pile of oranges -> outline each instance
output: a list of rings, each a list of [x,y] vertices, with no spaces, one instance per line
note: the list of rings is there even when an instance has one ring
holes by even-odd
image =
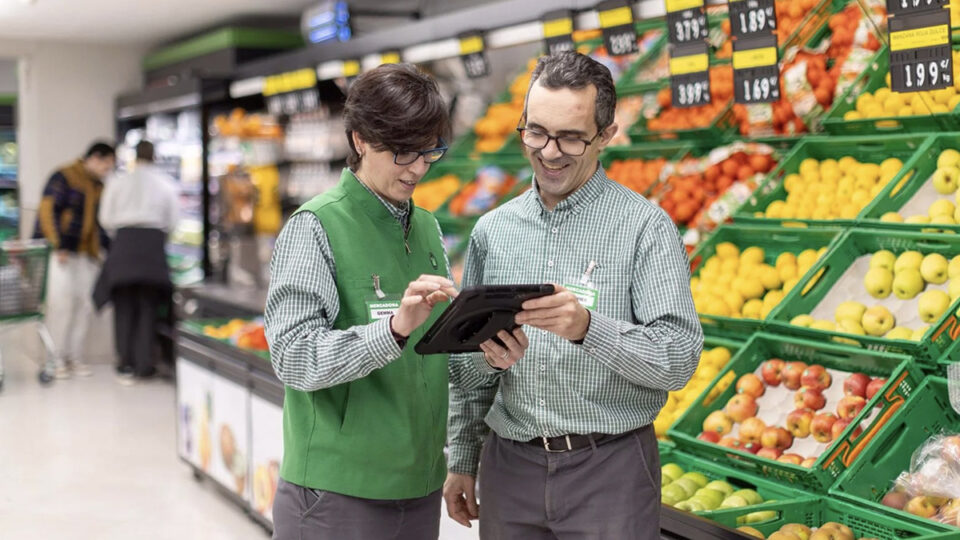
[[[813,11],[819,2],[818,0],[776,0],[775,5],[777,20],[777,27],[775,31],[780,46],[784,45],[788,38],[798,30],[809,12]],[[719,58],[731,58],[733,50],[731,37],[732,33],[730,19],[724,19],[721,25],[723,31],[727,38],[715,55]],[[822,18],[813,17],[806,23],[805,29],[813,28]]]
[[[645,194],[657,181],[663,168],[668,161],[664,158],[648,159],[630,159],[613,161],[607,171],[608,177],[629,188],[641,194]]]
[[[656,96],[661,109],[660,115],[647,121],[647,130],[652,131],[672,131],[708,127],[727,106],[733,97],[733,71],[731,65],[712,67],[709,72],[711,100],[710,104],[697,107],[685,108],[673,108],[670,88],[661,89]]]
[[[474,124],[474,131],[477,137],[474,150],[483,153],[496,152],[504,146],[506,139],[514,133],[522,114],[524,98],[531,79],[531,74],[537,62],[536,58],[528,61],[525,72],[517,76],[509,87],[510,101],[490,105],[485,115]]]
[[[739,150],[723,161],[708,166],[701,171],[693,174],[670,176],[660,189],[656,190],[660,205],[678,226],[695,227],[701,225],[701,218],[704,212],[737,181],[751,182],[756,174],[769,172],[776,164],[770,155],[761,153],[749,154]]]

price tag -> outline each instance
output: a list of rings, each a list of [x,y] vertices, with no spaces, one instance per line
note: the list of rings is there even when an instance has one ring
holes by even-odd
[[[672,100],[673,107],[683,108],[699,106],[709,104],[711,100],[709,78],[709,59],[706,41],[701,41],[682,45],[672,45],[671,50],[669,64]]]
[[[542,28],[545,44],[545,50],[551,55],[562,52],[575,50],[575,45],[572,36],[574,26],[572,12],[569,10],[560,10],[550,12],[544,15],[543,19]]]
[[[888,15],[901,15],[941,9],[949,3],[949,0],[888,0],[886,1]]]
[[[361,65],[358,60],[344,60],[343,63],[343,76],[347,78],[355,77],[360,74]]]
[[[304,90],[274,95],[266,97],[266,105],[269,113],[276,115],[292,115],[312,111],[318,109],[321,103],[319,91],[316,87]]]
[[[941,9],[931,12],[898,15],[889,19],[890,43],[890,63],[891,89],[896,92],[917,92],[945,88],[953,84],[953,61],[950,40],[950,15],[948,10]]]
[[[262,91],[269,113],[277,115],[292,115],[317,109],[320,104],[320,95],[317,86],[317,73],[312,67],[299,70],[265,77]]]
[[[381,54],[380,64],[393,64],[400,63],[401,59],[400,52],[398,51],[388,51]]]
[[[305,68],[299,70],[266,77],[264,81],[262,92],[264,96],[269,97],[275,95],[311,88],[317,86],[317,76],[316,71],[312,68]]]
[[[772,34],[739,38],[734,43],[733,61],[734,75],[734,96],[735,102],[744,104],[769,103],[779,101],[781,96],[780,87],[780,75],[778,63],[778,53],[776,36]]]
[[[668,39],[670,43],[679,44],[703,40],[708,37],[708,30],[703,0],[665,0],[667,15]]]
[[[471,78],[479,78],[486,77],[489,73],[489,64],[484,50],[485,46],[484,40],[482,34],[476,32],[460,35],[460,55],[468,77]]]
[[[598,4],[597,8],[605,46],[610,56],[620,56],[638,52],[637,42],[638,38],[634,25],[632,8],[623,0],[608,0]]]
[[[757,34],[769,34],[777,29],[777,21],[774,0],[730,0],[729,5],[731,31],[734,37],[744,37]]]

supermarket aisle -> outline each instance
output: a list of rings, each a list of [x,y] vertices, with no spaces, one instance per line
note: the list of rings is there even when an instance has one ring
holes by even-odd
[[[36,381],[34,365],[26,354],[36,354],[39,346],[31,339],[21,348],[17,336],[35,337],[28,326],[0,336],[7,374],[0,400],[0,536],[5,538],[142,539],[264,540],[268,535],[207,485],[195,482],[189,469],[176,458],[174,423],[174,385],[160,381],[129,388],[114,383],[111,366],[95,365],[93,378],[59,381],[49,388],[41,388]],[[476,529],[467,530],[445,518],[440,536],[444,540],[469,540],[477,538]]]

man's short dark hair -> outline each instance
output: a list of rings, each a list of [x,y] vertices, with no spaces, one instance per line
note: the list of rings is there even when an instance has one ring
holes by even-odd
[[[345,127],[349,145],[348,165],[355,169],[361,161],[352,138],[353,131],[379,151],[423,150],[435,148],[439,138],[447,137],[450,129],[448,108],[441,95],[436,80],[409,64],[390,64],[380,66],[359,76],[349,89],[344,111]]]
[[[85,159],[93,157],[104,158],[111,157],[115,157],[115,150],[113,146],[105,142],[97,141],[89,147],[84,157]]]
[[[154,144],[146,140],[141,140],[136,147],[136,158],[138,161],[153,162],[155,158]]]
[[[542,86],[549,89],[571,88],[577,90],[593,85],[597,91],[595,111],[595,122],[600,131],[613,124],[617,98],[613,78],[607,67],[587,56],[576,52],[567,51],[541,57],[531,75],[530,89],[538,81]]]

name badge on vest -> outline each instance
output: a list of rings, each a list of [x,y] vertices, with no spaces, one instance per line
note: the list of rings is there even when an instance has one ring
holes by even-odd
[[[591,261],[584,273],[581,277],[578,284],[565,284],[562,286],[575,295],[581,305],[590,310],[596,310],[598,304],[599,292],[592,282],[591,275],[598,265],[595,261]]]
[[[396,314],[399,309],[401,304],[400,300],[386,294],[381,290],[381,277],[375,274],[371,276],[375,297],[371,298],[366,301],[367,310],[370,322],[373,322],[388,318]]]

